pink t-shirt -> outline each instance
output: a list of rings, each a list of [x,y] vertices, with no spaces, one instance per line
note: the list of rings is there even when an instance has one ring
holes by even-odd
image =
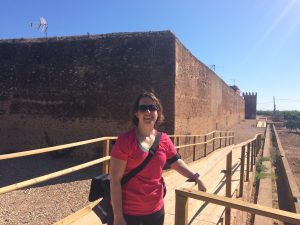
[[[153,213],[161,209],[163,205],[163,200],[162,171],[167,159],[174,157],[177,153],[177,152],[172,142],[166,133],[162,133],[160,141],[154,155],[144,169],[142,170],[125,184],[122,187],[123,213],[129,215],[145,215]],[[118,137],[116,142],[112,149],[111,156],[120,160],[126,160],[127,162],[125,173],[126,174],[143,162],[149,152],[143,152],[140,148],[137,141],[134,128],[128,132]]]

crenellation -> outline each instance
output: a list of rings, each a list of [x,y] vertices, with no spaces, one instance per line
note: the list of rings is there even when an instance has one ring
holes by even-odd
[[[256,115],[257,99],[257,92],[246,92],[242,94],[245,100],[245,118],[248,119],[256,119]]]

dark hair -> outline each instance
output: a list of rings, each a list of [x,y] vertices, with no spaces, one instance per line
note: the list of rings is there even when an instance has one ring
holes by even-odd
[[[138,110],[139,102],[142,98],[149,98],[154,101],[158,109],[157,110],[158,116],[157,120],[155,124],[157,126],[162,124],[164,120],[163,109],[161,104],[158,98],[151,92],[144,92],[143,94],[139,95],[134,103],[133,108],[133,116],[132,121],[135,126],[138,126],[139,120],[138,122],[138,118],[135,115],[135,114]]]

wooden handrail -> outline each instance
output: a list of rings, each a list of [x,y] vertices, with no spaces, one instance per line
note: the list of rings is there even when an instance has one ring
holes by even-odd
[[[169,137],[192,137],[196,136],[197,137],[201,137],[207,135],[207,136],[212,134],[215,133],[235,133],[232,131],[221,131],[215,130],[213,131],[212,131],[208,133],[204,134],[192,135],[179,135],[173,134],[175,135],[169,135]]]
[[[256,134],[254,138],[246,140],[246,141],[240,143],[235,145],[234,148],[238,148],[248,144],[249,143],[255,140],[256,140],[259,135],[262,135],[262,133],[257,133],[259,134]]]
[[[63,225],[70,224],[75,221],[83,217],[92,211],[95,206],[99,203],[102,198],[100,199],[95,201],[91,203],[82,209],[71,215],[53,224],[54,225]]]
[[[32,150],[25,151],[14,153],[0,155],[0,160],[8,159],[13,158],[21,157],[26,156],[38,154],[49,152],[56,151],[68,148],[84,145],[102,141],[107,140],[114,140],[117,138],[115,137],[103,137],[99,138],[88,140],[72,143],[66,144],[50,147],[43,148]]]
[[[0,160],[6,159],[26,156],[44,153],[47,152],[54,151],[77,146],[93,143],[97,142],[104,141],[103,144],[105,153],[105,157],[85,163],[69,168],[62,170],[46,175],[31,179],[14,184],[4,187],[0,188],[0,194],[3,194],[12,191],[20,189],[26,187],[39,183],[55,178],[77,171],[100,163],[104,162],[103,172],[108,172],[108,165],[107,160],[108,162],[111,156],[107,156],[109,149],[109,143],[108,145],[109,140],[115,140],[117,137],[101,137],[103,138],[98,138],[74,143],[56,146],[27,151],[23,152],[0,155]],[[182,148],[190,146],[194,146],[203,144],[208,143],[216,139],[229,138],[234,136],[229,136],[225,137],[219,137],[211,139],[209,141],[192,144],[187,145],[175,146],[175,148]]]
[[[299,214],[277,209],[255,204],[239,200],[208,193],[185,188],[175,189],[176,195],[176,209],[180,210],[181,214],[176,211],[175,221],[175,225],[187,225],[187,215],[183,212],[187,212],[185,204],[181,204],[185,202],[185,199],[190,198],[196,199],[220,205],[227,207],[236,209],[263,216],[280,220],[281,221],[287,222],[295,224],[300,224],[300,216]],[[180,214],[180,217],[176,215]]]
[[[21,182],[4,187],[0,188],[0,194],[3,194],[12,191],[20,189],[26,187],[36,184],[55,178],[71,173],[81,170],[108,160],[110,160],[110,156],[106,156],[99,159],[95,160],[82,164],[72,167],[62,170],[49,174],[31,179]]]
[[[194,146],[198,145],[205,144],[209,143],[216,139],[223,139],[233,137],[235,136],[227,136],[225,137],[219,137],[213,138],[207,141],[203,142],[202,142],[191,144],[176,146],[174,147],[177,149],[187,147]]]
[[[15,158],[39,154],[49,152],[56,151],[60,150],[89,144],[104,141],[111,140],[115,140],[118,138],[116,137],[100,137],[102,138],[97,138],[78,142],[66,144],[55,146],[37,149],[24,151],[14,153],[4,154],[0,155],[0,160]],[[185,137],[194,136],[198,137],[202,136],[209,135],[215,132],[225,132],[223,131],[213,131],[211,132],[206,134],[200,135],[168,135],[171,137]],[[224,137],[220,137],[214,138],[217,139],[225,139],[223,138],[234,137],[232,136],[228,136]],[[214,139],[211,139],[207,142],[203,142],[203,144],[208,143],[214,140]],[[196,145],[194,144],[192,145],[185,145],[181,147],[186,147]],[[232,132],[230,131],[224,131],[227,132]],[[181,148],[177,146],[176,148]]]

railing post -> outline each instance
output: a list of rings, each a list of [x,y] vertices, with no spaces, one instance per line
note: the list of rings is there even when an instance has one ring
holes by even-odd
[[[232,144],[234,144],[234,132],[232,132]]]
[[[213,133],[213,142],[212,151],[216,150],[215,149],[215,138],[214,140],[215,136],[215,130]]]
[[[197,160],[196,159],[196,145],[194,145],[193,148],[193,161]],[[193,139],[193,143],[196,144],[196,136],[194,136]]]
[[[219,136],[220,134],[220,148],[222,148],[222,133],[221,130]]]
[[[176,140],[177,138],[176,144],[177,142],[177,146],[180,146],[180,136],[177,136]],[[179,149],[181,148],[178,148],[177,151],[179,154]]]
[[[256,156],[260,153],[259,142],[259,136],[258,134],[256,141]]]
[[[225,133],[225,148],[227,146],[227,142],[228,132],[227,130]]]
[[[207,153],[207,143],[206,143],[204,145],[204,157],[206,157]],[[207,135],[204,136],[204,141],[206,142],[207,141]]]
[[[104,140],[103,143],[103,157],[108,156],[109,156],[109,146],[110,140],[108,139],[106,140]],[[103,161],[102,173],[108,173],[109,171],[108,172],[109,168],[109,163],[110,162],[106,161],[104,163]]]
[[[246,176],[246,180],[248,183],[249,179],[249,175],[250,163],[250,143],[248,143],[247,146],[247,161]]]
[[[243,192],[244,176],[244,171],[245,155],[245,146],[242,146],[241,157],[241,163],[240,178],[240,188],[239,197],[242,197],[243,196]]]
[[[253,162],[255,166],[256,163],[256,142],[254,139],[253,144]]]
[[[250,163],[251,167],[250,168],[251,173],[253,170],[253,164],[254,166],[253,161],[253,156],[254,158],[253,154],[254,156],[253,151],[253,142],[249,142],[251,143],[250,150],[251,148],[250,153],[251,153],[250,160],[251,160]]]
[[[232,173],[231,175],[232,169],[232,151],[231,151],[227,154],[226,167],[226,197],[227,197],[231,198],[231,187]],[[225,225],[230,225],[230,219],[231,209],[228,207],[226,207],[225,210]]]
[[[176,194],[175,201],[175,225],[187,225],[188,223],[188,198],[182,195],[178,194],[178,193],[175,189]]]
[[[260,151],[264,150],[262,148],[262,135],[260,133],[259,138],[259,147]]]

